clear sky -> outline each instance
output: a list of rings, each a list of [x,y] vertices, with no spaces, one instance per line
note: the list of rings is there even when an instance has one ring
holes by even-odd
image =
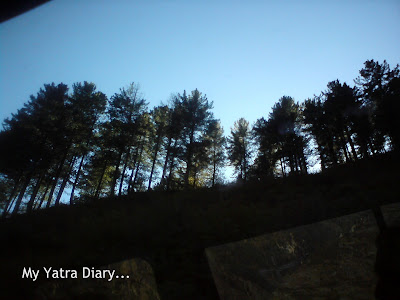
[[[262,116],[267,117],[274,103],[283,95],[293,96],[299,102],[326,89],[327,82],[337,79],[348,82],[351,86],[366,59],[387,60],[392,67],[400,61],[400,1],[210,1],[137,1],[119,0],[113,1],[99,0],[95,1],[55,0],[10,20],[0,24],[0,120],[10,116],[46,83],[72,83],[85,80],[94,82],[100,90],[110,96],[132,82],[140,83],[142,91],[152,107],[166,101],[172,93],[190,91],[197,88],[213,101],[215,117],[221,119],[226,135],[236,119],[243,117],[252,123]]]

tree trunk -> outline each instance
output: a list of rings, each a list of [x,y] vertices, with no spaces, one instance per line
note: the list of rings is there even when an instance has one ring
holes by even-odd
[[[189,186],[189,181],[190,173],[192,168],[192,164],[193,146],[194,132],[194,128],[191,128],[189,139],[189,143],[187,147],[187,168],[185,174],[185,188],[188,188]]]
[[[110,194],[109,192],[110,197],[114,196],[115,194],[115,188],[118,177],[119,166],[120,166],[122,156],[123,152],[124,151],[120,151],[120,154],[119,152],[117,163],[116,163],[114,172],[113,179],[110,189]]]
[[[296,151],[294,154],[294,163],[296,171],[296,174],[301,173],[302,173],[302,168],[303,170],[302,166],[300,162],[300,157]]]
[[[286,176],[283,164],[282,159],[283,158],[280,158],[280,162],[281,166],[282,174],[283,177],[287,177]]]
[[[373,156],[377,154],[378,151],[377,150],[374,144],[374,142],[373,142],[371,137],[367,140],[369,140],[369,144],[370,146],[371,152]]]
[[[360,146],[362,150],[361,151],[363,155],[363,158],[368,158],[370,156],[368,152],[368,143],[364,141],[362,142],[364,143],[360,144]]]
[[[343,152],[347,163],[348,162],[350,161],[348,154],[348,151],[345,143],[342,138],[340,138],[342,146]]]
[[[11,205],[16,193],[17,192],[21,177],[18,177],[17,181],[16,179],[15,181],[13,189],[9,197],[7,203],[6,201],[6,206],[5,206],[2,214],[2,218],[4,218],[7,214],[7,212],[9,208]]]
[[[307,167],[307,165],[306,157],[303,150],[301,153],[301,158],[304,170],[301,171],[305,174],[309,173],[308,172]]]
[[[347,125],[345,128],[348,141],[350,145],[352,153],[354,160],[357,160],[358,159],[356,150],[355,149],[354,143],[351,137],[351,135],[347,127]]]
[[[70,205],[74,204],[73,203],[75,189],[78,181],[83,164],[84,160],[86,156],[87,155],[83,155],[80,162],[76,176],[73,184],[70,199]]]
[[[44,201],[48,191],[50,187],[51,183],[48,183],[44,192],[41,198],[40,202],[35,209],[40,209]]]
[[[150,190],[152,181],[153,171],[154,173],[155,164],[157,159],[157,155],[159,150],[160,144],[160,136],[158,136],[157,141],[155,147],[155,151],[152,163],[151,173],[150,174],[148,186],[148,190]]]
[[[167,174],[168,161],[171,150],[172,137],[171,137],[169,138],[168,138],[167,155],[165,156],[165,160],[164,164],[163,171],[161,178],[161,180],[165,180],[165,177]]]
[[[167,181],[167,185],[166,190],[168,191],[170,190],[170,186],[172,178],[174,165],[174,157],[173,155],[170,159],[169,175],[168,176]]]
[[[9,215],[11,211],[11,209],[13,206],[16,200],[16,196],[15,196],[12,201],[8,207],[6,215]]]
[[[128,194],[130,194],[132,190],[133,181],[133,177],[135,173],[135,169],[137,161],[138,161],[139,153],[141,146],[142,145],[138,145],[136,148],[136,151],[134,160],[132,170],[128,183]]]
[[[62,195],[65,187],[70,177],[71,172],[73,168],[76,158],[76,156],[75,155],[68,166],[67,171],[67,172],[64,177],[63,181],[59,190],[57,196],[55,203],[55,206],[58,206]]]
[[[95,198],[98,198],[100,193],[101,185],[102,185],[103,177],[104,177],[107,166],[108,161],[105,161],[101,176],[97,187],[96,190],[95,194]]]
[[[286,154],[288,154],[289,164],[290,171],[289,174],[291,174],[295,173],[295,168],[292,153],[291,155],[291,151],[288,153]]]
[[[332,140],[330,136],[329,138],[328,147],[329,147],[329,151],[331,155],[333,165],[337,165],[338,161],[337,156],[334,149],[333,142],[333,138]]]
[[[44,169],[41,173],[38,179],[34,189],[32,193],[31,197],[27,205],[27,212],[28,214],[32,212],[33,206],[35,200],[40,187],[43,179],[46,172],[46,169]]]
[[[131,150],[131,147],[129,147],[128,150],[124,164],[123,170],[121,175],[121,179],[119,187],[119,191],[118,196],[121,196],[122,192],[122,188],[125,175],[125,174],[129,159]]]
[[[320,158],[321,164],[321,170],[325,170],[326,168],[326,164],[324,155],[323,150],[321,145],[317,142],[317,146]]]
[[[128,196],[132,191],[132,184],[133,178],[135,171],[135,169],[132,169],[129,180],[127,192],[128,192]]]
[[[246,183],[247,179],[247,163],[246,154],[247,150],[244,138],[243,140],[243,166],[244,180]]]
[[[31,180],[31,176],[33,175],[33,171],[28,174],[23,184],[22,188],[16,201],[12,215],[13,216],[15,216],[17,213],[21,204],[23,197],[25,193],[26,189],[28,186]]]
[[[139,171],[141,163],[141,160],[144,148],[144,143],[143,143],[140,150],[139,156],[137,162],[137,164],[135,174],[133,181],[133,186],[135,186],[137,182],[137,178]]]
[[[56,186],[57,186],[59,177],[61,173],[70,147],[68,147],[62,159],[56,172],[54,182],[48,198],[48,202],[47,203],[46,208],[49,208],[51,204],[51,202]]]
[[[216,169],[216,152],[214,148],[213,155],[213,168],[212,183],[212,187],[216,186],[215,185]]]
[[[198,171],[196,166],[194,166],[193,175],[193,188],[196,188],[197,178],[197,173]]]
[[[176,153],[177,139],[174,142],[174,144],[172,150],[172,157],[170,157],[170,164],[169,171],[169,175],[167,179],[167,191],[169,191],[170,187],[170,185],[172,177],[174,165],[174,160],[176,156]]]

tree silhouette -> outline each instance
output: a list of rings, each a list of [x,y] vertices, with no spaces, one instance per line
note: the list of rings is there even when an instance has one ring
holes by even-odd
[[[160,106],[154,108],[150,113],[151,118],[152,122],[152,128],[150,136],[151,168],[148,185],[148,190],[150,190],[159,152],[161,151],[164,143],[164,138],[166,137],[169,119],[170,109],[166,106]]]
[[[231,134],[228,138],[228,157],[232,165],[234,166],[236,173],[238,173],[239,179],[243,181],[247,181],[247,177],[248,171],[250,165],[251,147],[251,134],[249,126],[249,122],[244,119],[245,118],[241,118],[235,122],[233,127],[231,130]]]
[[[399,64],[392,71],[386,60],[381,64],[373,60],[367,60],[364,64],[364,68],[360,70],[360,76],[354,80],[359,89],[363,100],[363,104],[368,110],[373,130],[372,134],[369,138],[373,153],[382,152],[384,149],[385,135],[389,136],[394,147],[398,138],[398,131],[395,120],[396,118],[395,111],[399,106],[398,102],[399,92],[398,83],[400,76]]]
[[[213,119],[213,115],[211,111],[213,104],[208,101],[206,97],[196,89],[188,97],[184,91],[183,96],[179,95],[182,111],[182,117],[184,125],[183,127],[181,139],[182,143],[181,156],[186,164],[186,169],[184,173],[184,186],[189,188],[191,176],[194,183],[195,174],[194,162],[196,155],[198,160],[199,153],[203,151],[206,147],[204,143],[205,139],[204,133]],[[201,157],[199,161],[202,161]]]
[[[74,133],[74,147],[75,157],[79,162],[76,170],[75,171],[75,178],[73,182],[70,198],[70,204],[73,204],[75,190],[78,184],[85,161],[91,150],[93,149],[95,141],[95,130],[98,130],[98,125],[99,118],[103,115],[107,101],[107,97],[101,92],[97,92],[95,84],[86,82],[82,83],[77,83],[73,85],[73,93],[70,98],[70,104],[72,112],[72,125]]]
[[[125,158],[124,170],[129,160],[132,143],[141,130],[140,122],[142,122],[143,115],[147,110],[147,103],[140,95],[138,86],[133,83],[126,89],[121,89],[120,93],[115,94],[111,99],[108,111],[110,125],[109,129],[112,133],[113,140],[112,143],[114,156],[114,174],[110,189],[110,195],[113,196],[115,192],[116,182],[121,175],[121,180],[120,191],[124,179],[125,173],[120,171],[120,165],[125,154]]]
[[[207,129],[206,137],[208,148],[208,156],[207,160],[210,164],[211,170],[211,186],[214,187],[218,179],[219,171],[223,165],[226,159],[224,148],[226,143],[226,139],[223,135],[223,129],[219,121],[220,120],[213,120],[209,123],[209,127]]]
[[[307,163],[305,155],[305,149],[307,145],[307,141],[301,133],[301,115],[299,105],[294,102],[293,98],[284,95],[273,107],[268,120],[263,119],[259,119],[256,123],[253,129],[254,134],[259,146],[258,163],[259,167],[264,166],[267,172],[277,163],[280,165],[282,176],[286,176],[286,168],[289,167],[290,173],[307,173]]]
[[[345,83],[342,85],[338,80],[328,83],[328,90],[326,93],[326,100],[324,104],[324,108],[327,122],[331,124],[333,134],[338,142],[338,147],[342,149],[342,152],[345,157],[346,161],[352,160],[356,160],[358,156],[356,152],[352,135],[353,130],[352,126],[354,121],[354,116],[358,114],[360,104],[357,100],[355,89],[351,88]],[[350,152],[347,145],[350,145],[351,152]]]
[[[313,136],[317,146],[317,150],[320,158],[321,166],[322,170],[329,166],[330,163],[336,164],[337,162],[336,155],[333,149],[332,134],[328,131],[328,127],[326,123],[325,114],[322,99],[321,101],[322,96],[317,96],[312,99],[308,99],[304,101],[302,114],[303,116],[303,121],[305,126],[304,131],[309,133]]]
[[[4,120],[4,138],[9,139],[15,139],[11,143],[9,147],[6,155],[12,159],[13,155],[15,160],[20,162],[12,166],[8,164],[9,169],[4,171],[13,178],[16,186],[21,182],[19,189],[19,193],[14,205],[13,215],[18,212],[24,196],[32,180],[33,181],[31,196],[27,208],[28,212],[32,210],[32,207],[42,182],[46,175],[47,171],[51,170],[51,179],[52,183],[48,201],[50,202],[55,189],[71,144],[71,135],[68,129],[69,121],[69,115],[66,108],[68,101],[68,87],[63,84],[56,85],[53,83],[45,86],[38,93],[36,97],[32,95],[30,101],[10,119]],[[17,144],[19,148],[15,153],[8,152],[8,150],[12,150]],[[19,153],[22,157],[14,157]],[[8,145],[10,141],[4,141]]]

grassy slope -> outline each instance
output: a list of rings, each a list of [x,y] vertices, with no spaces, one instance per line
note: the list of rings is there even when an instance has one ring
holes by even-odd
[[[151,263],[155,272],[161,299],[219,299],[204,254],[204,248],[262,234],[368,209],[373,204],[394,202],[400,199],[398,170],[399,162],[397,155],[392,153],[374,159],[337,167],[322,174],[295,177],[263,183],[258,183],[223,191],[204,191],[160,193],[156,192],[136,194],[130,198],[103,199],[73,207],[65,206],[37,212],[31,216],[20,216],[0,222],[0,235],[3,241],[0,252],[1,257],[0,286],[5,299],[29,297],[34,284],[20,279],[23,266],[40,268],[44,266],[61,267],[78,269],[83,266],[99,266],[133,257],[143,257]]]

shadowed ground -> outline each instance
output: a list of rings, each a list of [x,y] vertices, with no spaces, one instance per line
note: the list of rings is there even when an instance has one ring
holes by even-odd
[[[218,295],[207,261],[204,250],[206,248],[312,223],[369,209],[373,205],[394,202],[400,198],[398,183],[398,159],[393,154],[374,159],[340,167],[322,174],[276,180],[220,191],[197,191],[162,193],[140,193],[118,199],[99,199],[71,207],[65,206],[37,212],[31,216],[21,216],[0,222],[1,248],[0,288],[5,299],[30,299],[36,286],[43,284],[42,279],[34,283],[21,277],[23,267],[41,268],[45,266],[72,268],[80,268],[84,266],[102,266],[136,257],[146,260],[154,271],[161,299],[218,299]]]

